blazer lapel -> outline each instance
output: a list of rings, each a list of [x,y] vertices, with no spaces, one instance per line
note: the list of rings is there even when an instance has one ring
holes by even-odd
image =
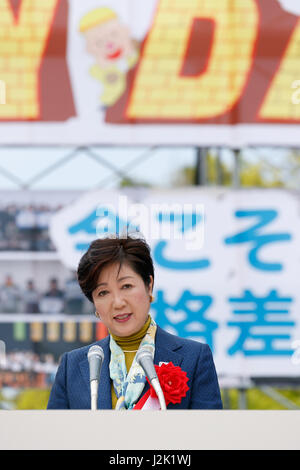
[[[155,365],[159,365],[160,362],[172,362],[176,366],[180,366],[183,360],[183,356],[180,353],[181,345],[176,336],[171,335],[167,333],[161,328],[157,325],[157,331],[156,336],[154,361]]]

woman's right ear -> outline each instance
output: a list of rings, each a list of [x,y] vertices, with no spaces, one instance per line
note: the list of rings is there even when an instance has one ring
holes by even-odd
[[[95,312],[95,316],[100,320],[101,320],[101,318],[98,312],[96,310]]]

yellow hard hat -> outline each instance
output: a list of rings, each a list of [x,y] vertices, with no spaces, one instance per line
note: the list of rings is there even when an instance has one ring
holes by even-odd
[[[102,8],[95,9],[91,11],[82,17],[82,18],[79,25],[79,30],[80,32],[84,32],[94,27],[113,19],[117,18],[117,14],[112,10],[110,8],[104,7],[100,7]]]

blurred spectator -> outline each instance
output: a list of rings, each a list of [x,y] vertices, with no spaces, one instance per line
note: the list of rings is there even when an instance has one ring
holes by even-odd
[[[7,354],[4,361],[0,364],[0,389],[4,389],[5,387],[22,388],[41,388],[51,386],[54,380],[55,374],[58,366],[52,354],[46,354],[38,355],[30,351],[16,351]]]
[[[32,280],[27,281],[27,286],[23,293],[24,312],[27,313],[40,313],[39,306],[40,298],[40,294],[38,293]]]
[[[42,313],[54,313],[52,314],[62,313],[64,309],[64,292],[58,288],[58,284],[57,279],[53,278],[50,281],[49,289],[44,295],[40,302],[39,308]]]
[[[10,250],[18,250],[19,241],[18,238],[18,229],[16,225],[15,220],[17,212],[17,207],[14,205],[8,205],[6,208],[6,213],[3,218],[3,229],[4,237],[6,241],[6,248]]]
[[[77,277],[74,271],[70,279],[66,281],[65,288],[65,309],[67,314],[84,314],[83,310],[85,297],[84,296],[78,283]]]
[[[4,313],[20,313],[20,308],[21,294],[19,288],[15,285],[11,276],[7,274],[4,284],[0,288],[0,311]]]
[[[27,241],[29,250],[35,250],[35,242],[37,233],[36,226],[36,215],[33,206],[23,206],[19,211],[16,217],[16,224],[19,230],[21,238]]]
[[[55,251],[55,248],[51,241],[49,234],[49,225],[50,219],[55,212],[63,207],[60,205],[54,208],[43,204],[36,205],[18,206],[14,204],[8,204],[0,207],[0,250],[17,251]]]
[[[48,231],[51,217],[53,215],[53,211],[49,207],[42,205],[36,208],[36,219],[38,235],[36,242],[36,251],[49,251],[53,249],[50,240]]]
[[[54,251],[56,250],[49,237],[48,231],[44,230],[40,232],[39,232],[36,240],[35,249],[37,251]]]
[[[51,217],[53,215],[53,211],[48,207],[44,205],[42,205],[36,208],[36,224],[38,229],[41,230],[48,230]]]
[[[8,220],[9,215],[8,214],[7,210],[5,208],[1,207],[0,210],[0,235],[1,239],[5,238],[5,230],[6,224]]]

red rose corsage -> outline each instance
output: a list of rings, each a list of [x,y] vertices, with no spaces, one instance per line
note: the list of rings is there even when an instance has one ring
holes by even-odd
[[[155,365],[155,369],[165,398],[166,406],[170,403],[176,404],[181,402],[182,398],[186,397],[186,394],[189,389],[187,383],[189,379],[186,373],[179,366],[175,366],[172,362],[166,364],[164,363],[159,366]],[[150,386],[150,397],[157,398],[156,392],[151,384],[147,377],[147,380]]]

